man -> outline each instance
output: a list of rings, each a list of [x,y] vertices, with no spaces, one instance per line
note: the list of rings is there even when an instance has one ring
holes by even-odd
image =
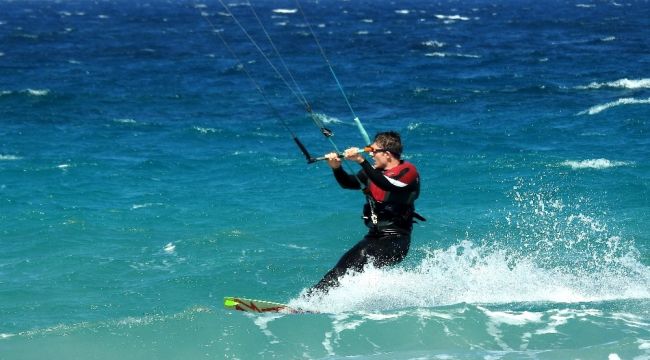
[[[333,169],[334,176],[343,189],[363,189],[367,199],[363,212],[365,224],[370,228],[367,235],[343,255],[334,268],[329,271],[321,280],[308,291],[309,296],[316,291],[325,292],[339,284],[339,280],[349,269],[360,273],[368,262],[379,268],[401,262],[407,254],[410,244],[410,237],[414,218],[424,221],[422,217],[415,213],[414,203],[419,194],[420,186],[418,173],[414,165],[401,159],[402,147],[400,135],[394,131],[378,133],[370,147],[369,155],[374,159],[374,167],[361,154],[359,148],[348,148],[343,155],[344,159],[360,163],[362,170],[355,175],[349,174],[342,168],[341,159],[337,153],[326,154],[329,166]]]

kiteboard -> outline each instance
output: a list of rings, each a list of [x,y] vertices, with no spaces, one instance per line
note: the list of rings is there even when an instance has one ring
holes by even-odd
[[[235,297],[224,297],[224,308],[231,310],[236,310],[245,312],[260,313],[285,313],[290,314],[313,313],[312,311],[302,310],[304,309],[293,308],[288,305],[280,303],[261,300],[257,300]]]

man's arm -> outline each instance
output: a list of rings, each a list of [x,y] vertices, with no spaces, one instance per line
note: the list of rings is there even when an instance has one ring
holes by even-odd
[[[332,169],[335,177],[340,186],[345,189],[354,189],[356,190],[361,189],[361,183],[367,183],[367,178],[361,170],[356,176],[348,174],[342,167],[342,163],[341,159],[337,153],[330,153],[325,156],[327,159],[328,164]]]
[[[334,176],[341,187],[345,189],[354,189],[356,190],[361,189],[360,181],[364,181],[366,179],[356,178],[361,175],[361,173],[356,176],[348,174],[342,167],[338,167],[333,169]]]

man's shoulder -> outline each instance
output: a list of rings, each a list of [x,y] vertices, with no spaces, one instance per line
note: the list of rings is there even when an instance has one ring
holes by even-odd
[[[417,172],[417,170],[416,166],[412,163],[408,161],[404,160],[402,160],[398,166],[397,167],[397,168],[402,169],[408,169]]]

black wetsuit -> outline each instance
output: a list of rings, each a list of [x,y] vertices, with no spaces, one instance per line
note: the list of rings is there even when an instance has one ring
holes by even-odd
[[[401,262],[408,253],[413,221],[414,217],[422,219],[414,210],[414,201],[418,198],[420,187],[418,171],[410,162],[401,161],[398,166],[385,171],[373,168],[366,160],[361,165],[363,169],[355,176],[347,173],[341,168],[334,169],[334,175],[340,186],[346,189],[361,189],[360,181],[366,188],[366,196],[368,201],[364,207],[364,220],[369,229],[365,237],[343,255],[336,265],[315,285],[309,290],[309,294],[318,291],[326,292],[329,288],[337,286],[340,278],[350,270],[360,272],[370,261],[376,268],[395,264]]]

